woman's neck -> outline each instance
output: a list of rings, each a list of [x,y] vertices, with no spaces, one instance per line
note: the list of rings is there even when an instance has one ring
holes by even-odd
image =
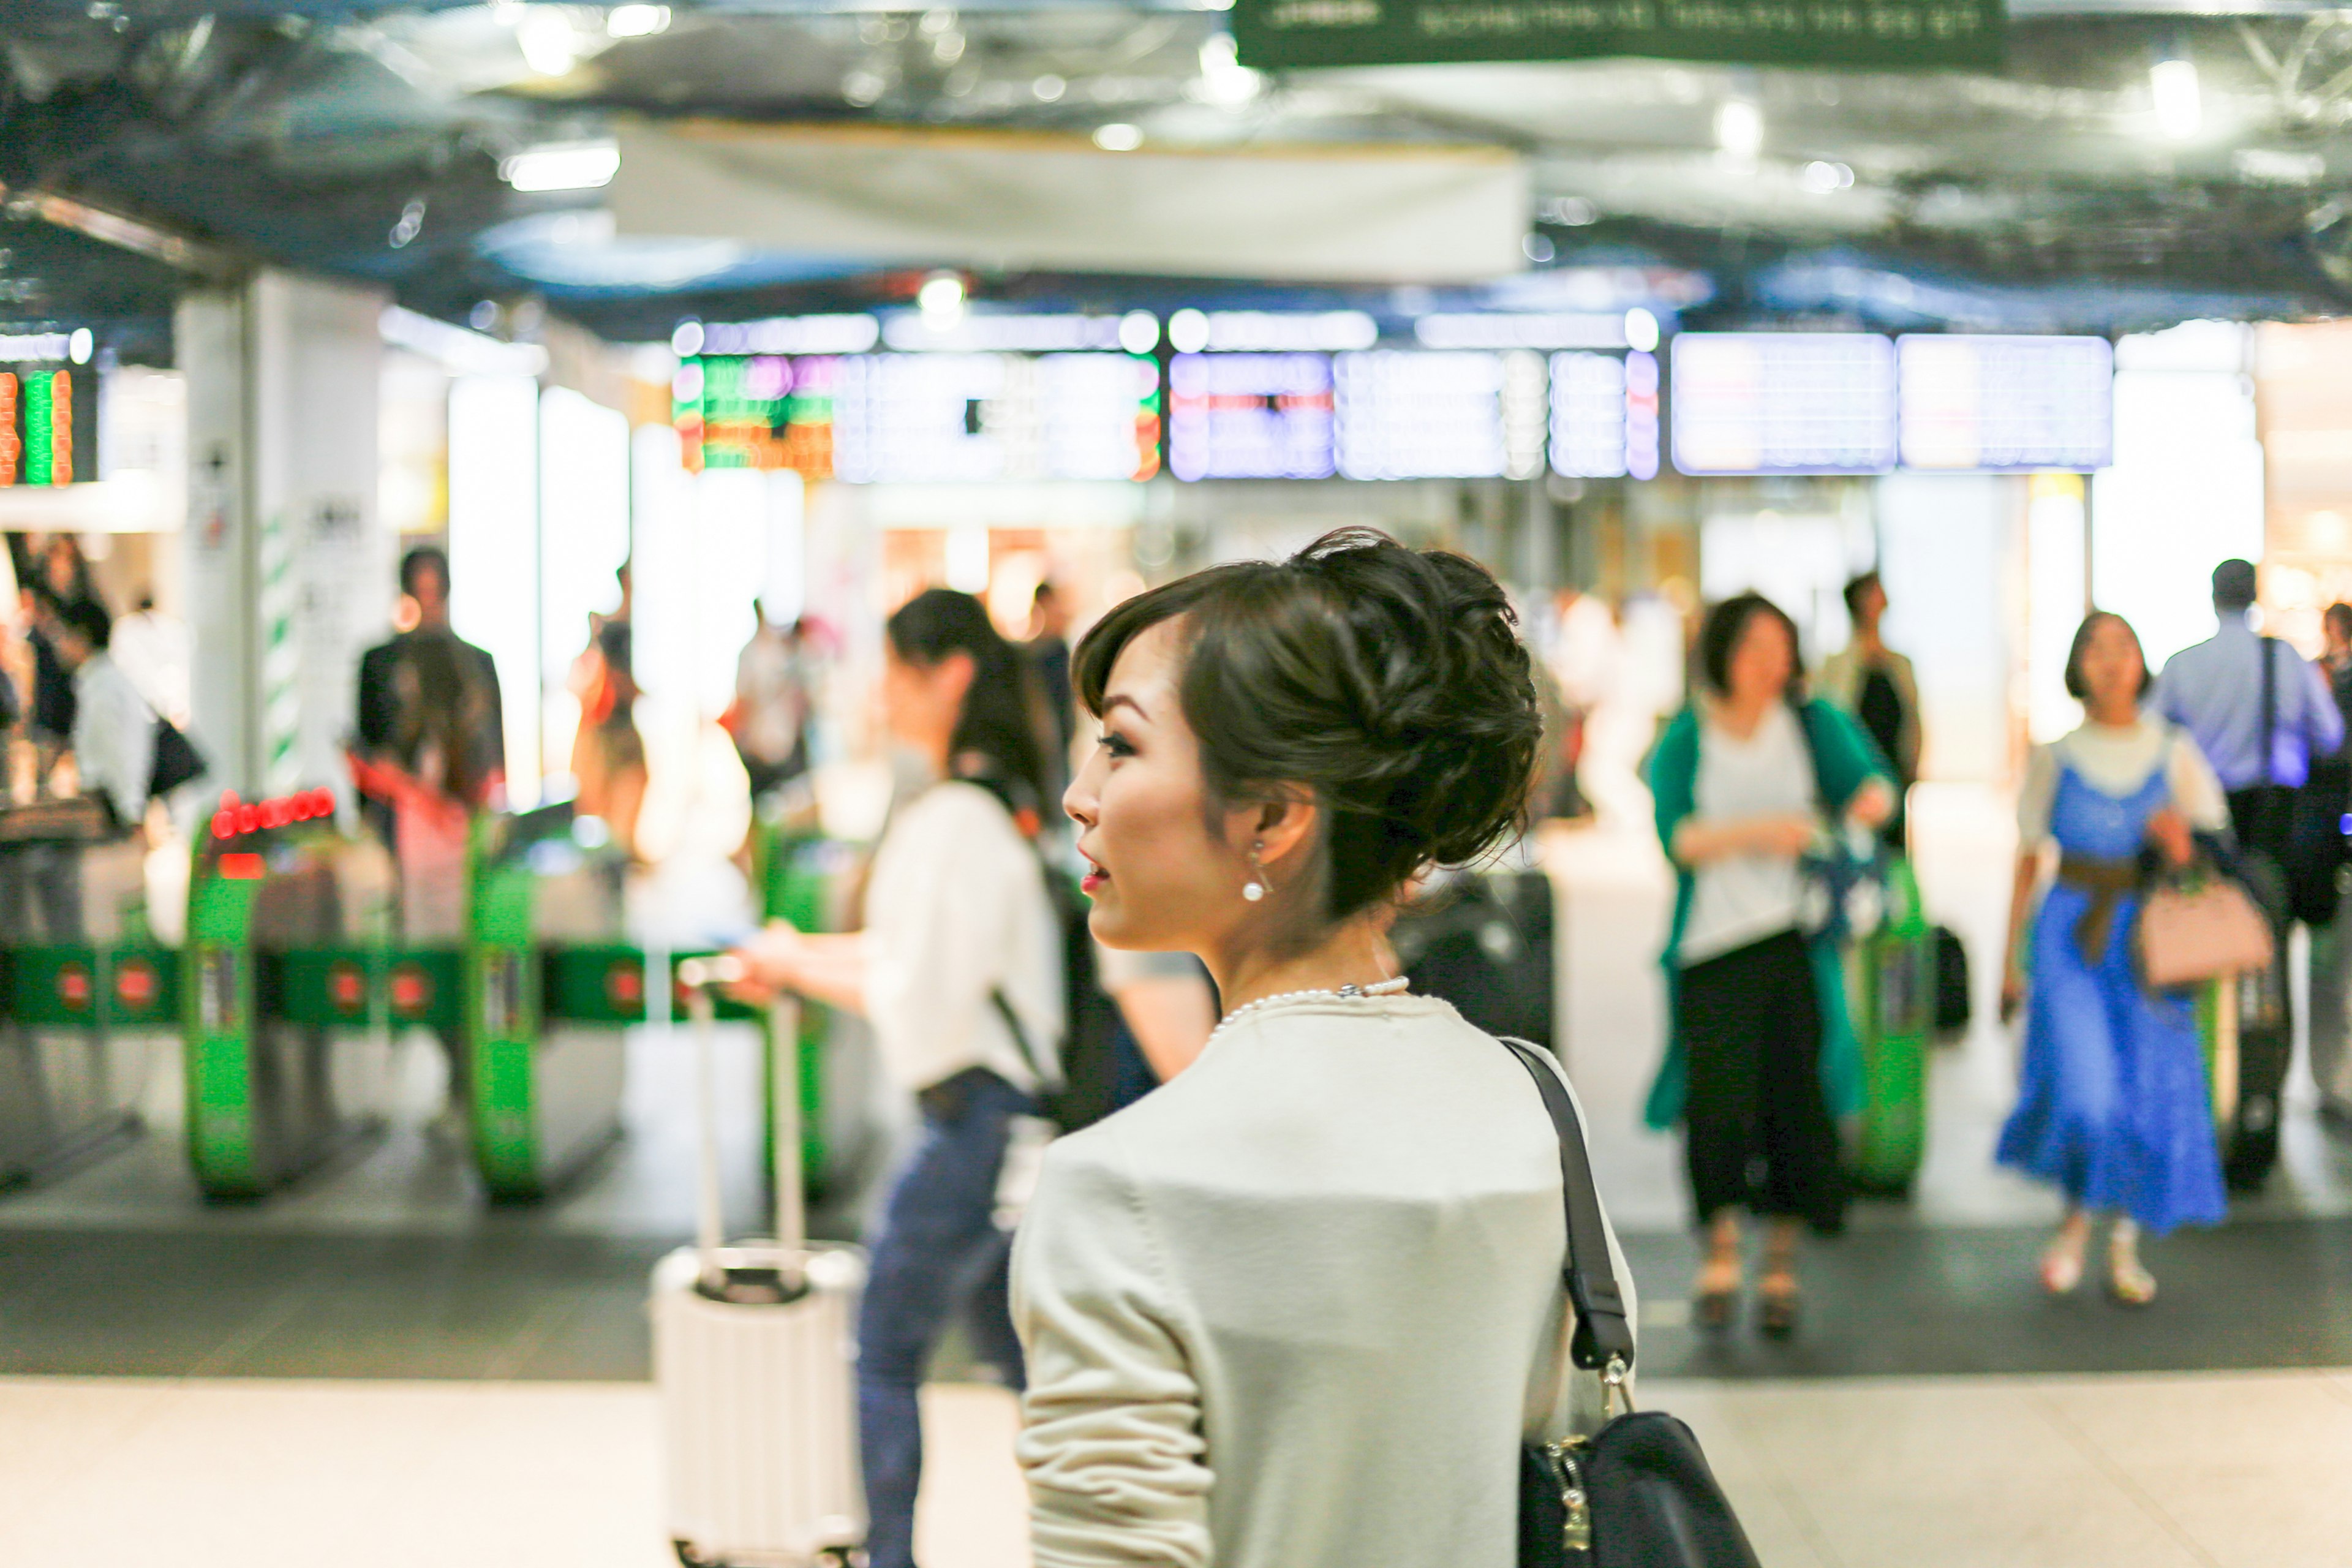
[[[2137,727],[2140,720],[2140,711],[2136,699],[2119,699],[2109,701],[2095,700],[2086,705],[2086,719],[2093,724],[2110,729],[2128,729]]]
[[[1367,987],[1391,978],[1397,972],[1388,943],[1370,916],[1360,916],[1340,925],[1309,949],[1284,953],[1262,945],[1236,946],[1224,952],[1205,955],[1224,1012],[1228,1015],[1249,1004],[1297,991],[1336,991],[1346,985]]]
[[[1777,693],[1759,697],[1741,694],[1724,696],[1717,700],[1714,710],[1717,724],[1743,740],[1753,735],[1779,697]]]

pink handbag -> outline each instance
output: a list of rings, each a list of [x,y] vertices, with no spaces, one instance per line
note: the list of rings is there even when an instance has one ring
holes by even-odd
[[[2223,976],[2269,968],[2273,957],[2273,934],[2268,921],[2242,889],[2224,876],[2209,874],[2161,884],[2147,896],[2137,920],[2137,944],[2143,975],[2149,987],[2160,990],[2199,984]]]

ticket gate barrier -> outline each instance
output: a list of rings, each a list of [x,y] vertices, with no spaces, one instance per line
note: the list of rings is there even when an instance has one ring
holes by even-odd
[[[568,803],[521,815],[480,818],[475,826],[463,990],[467,1035],[473,1141],[478,1168],[494,1202],[532,1201],[546,1197],[618,1138],[626,1060],[622,1026],[645,1018],[646,956],[622,940],[624,858],[586,819],[575,820]]]
[[[214,1200],[254,1199],[279,1188],[382,1128],[389,1100],[394,1026],[453,1022],[455,954],[394,954],[387,940],[394,884],[390,856],[372,839],[347,839],[333,829],[329,792],[318,791],[274,804],[267,816],[229,800],[195,851],[188,896],[187,941],[180,960],[188,1154],[201,1192]]]
[[[856,1108],[863,1102],[835,1079],[864,1041],[864,1021],[804,998],[797,1007],[798,1048],[792,1052],[799,1075],[800,1123],[804,1191],[811,1199],[823,1199],[833,1177],[850,1155]],[[848,845],[776,824],[756,823],[751,842],[751,881],[761,920],[782,919],[803,931],[838,931],[848,922],[844,896],[856,857]],[[772,1035],[773,1012],[757,1009],[762,1041],[762,1170],[774,1171],[773,1147],[777,1100],[775,1074],[784,1054]]]
[[[0,1187],[38,1180],[139,1129],[136,1101],[177,1025],[177,956],[152,941],[145,919],[145,856],[139,843],[111,836],[111,823],[70,824],[72,815],[42,807],[0,813],[10,820],[0,837],[0,880],[5,883],[7,947],[0,950]]]
[[[1927,1058],[1934,1026],[1937,989],[1936,941],[1908,859],[1896,856],[1889,865],[1885,880],[1886,902],[1880,925],[1852,949],[1853,1022],[1862,1054],[1864,1102],[1847,1153],[1848,1176],[1855,1190],[1867,1196],[1906,1197],[1915,1184],[1924,1155]]]

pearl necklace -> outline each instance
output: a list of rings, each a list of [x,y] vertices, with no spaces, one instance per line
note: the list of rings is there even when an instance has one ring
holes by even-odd
[[[1336,989],[1325,988],[1306,989],[1269,995],[1244,1005],[1224,1016],[1212,1032],[1211,1040],[1249,1014],[1278,1004],[1309,998],[1355,1000],[1402,993],[1408,988],[1410,982],[1407,976],[1399,976],[1367,986],[1348,984]]]

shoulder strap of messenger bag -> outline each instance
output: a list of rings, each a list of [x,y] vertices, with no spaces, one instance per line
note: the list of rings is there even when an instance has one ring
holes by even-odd
[[[2273,766],[2276,701],[2275,659],[2273,656],[2277,639],[2263,636],[2259,639],[2262,655],[2261,743],[2261,779],[2265,785],[2273,783]]]
[[[1630,1370],[1635,1358],[1634,1339],[1622,1290],[1615,1277],[1606,1226],[1599,1202],[1580,1122],[1573,1101],[1556,1071],[1538,1055],[1538,1048],[1519,1039],[1502,1040],[1535,1080],[1558,1134],[1567,1219],[1568,1253],[1563,1272],[1564,1284],[1576,1318],[1570,1353],[1577,1368],[1591,1371],[1605,1370],[1612,1361]]]

